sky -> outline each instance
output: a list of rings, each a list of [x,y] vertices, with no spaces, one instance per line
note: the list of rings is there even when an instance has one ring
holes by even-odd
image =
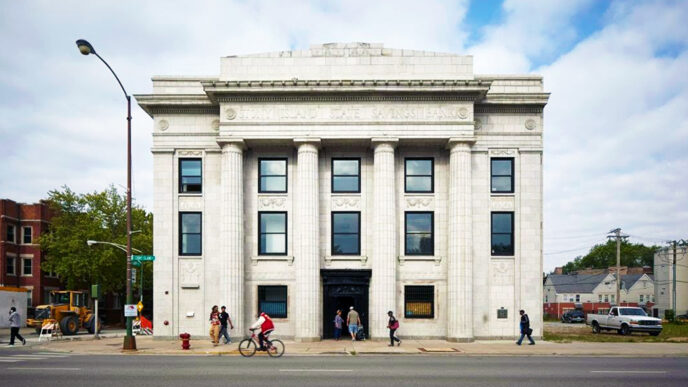
[[[478,74],[541,74],[551,98],[544,112],[544,268],[547,272],[587,252],[593,244],[605,242],[608,231],[620,226],[633,242],[655,244],[688,236],[688,1],[525,0],[483,1],[398,0],[304,1],[19,1],[0,0],[0,156],[0,197],[32,203],[64,185],[79,193],[101,190],[112,184],[121,189],[126,185],[126,106],[124,97],[108,70],[94,56],[82,57],[74,43],[79,38],[88,39],[117,72],[129,94],[150,93],[152,75],[218,75],[220,56],[306,48],[311,44],[333,42],[378,42],[390,47],[474,55],[474,71]],[[135,103],[133,107],[133,194],[137,204],[152,209],[152,120]]]

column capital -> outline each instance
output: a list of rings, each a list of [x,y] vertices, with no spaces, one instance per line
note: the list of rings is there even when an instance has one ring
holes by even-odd
[[[390,146],[391,146],[393,150],[398,144],[399,143],[399,139],[394,137],[373,137],[375,138],[371,138],[371,145],[374,149],[378,147],[379,146],[384,145],[386,144]]]
[[[321,146],[321,140],[322,139],[318,138],[302,137],[304,138],[294,138],[293,143],[294,141],[294,146],[299,147],[303,145],[311,145],[319,149]]]
[[[447,142],[447,149],[452,150],[470,150],[471,146],[476,142],[476,138],[471,136],[471,137],[466,136],[464,137],[454,137],[450,138]]]
[[[232,146],[241,150],[244,150],[246,147],[244,140],[242,138],[230,137],[225,137],[219,136],[216,141],[217,143],[221,148],[221,149],[225,150],[227,146]]]

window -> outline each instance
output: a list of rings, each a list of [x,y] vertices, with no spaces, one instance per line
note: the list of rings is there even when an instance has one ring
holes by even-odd
[[[514,158],[493,158],[491,161],[491,193],[514,193]]]
[[[405,192],[410,193],[420,193],[427,192],[432,193],[434,190],[433,167],[434,163],[434,159],[430,158],[420,159],[422,158],[405,158]]]
[[[332,240],[331,251],[332,255],[360,255],[360,212],[332,212]]]
[[[513,212],[493,212],[492,215],[491,227],[492,231],[491,238],[491,251],[493,256],[507,256],[514,255],[513,230]]]
[[[6,256],[6,274],[9,275],[16,275],[16,257],[12,257]]]
[[[199,212],[180,212],[180,216],[179,225],[180,229],[179,236],[179,255],[202,255],[202,214]]]
[[[614,304],[615,302],[615,295],[611,295],[611,303]]]
[[[32,276],[32,258],[22,258],[22,275],[25,276]]]
[[[287,255],[287,212],[259,212],[259,255]]]
[[[575,302],[580,302],[580,296],[578,293],[575,298]]]
[[[639,296],[639,301],[640,303],[644,302],[644,296],[645,295],[641,294]]]
[[[259,312],[264,312],[272,318],[287,318],[287,286],[258,286],[258,306]]]
[[[434,228],[433,212],[405,212],[405,255],[434,255],[434,238],[433,234]]]
[[[404,314],[406,318],[434,318],[434,286],[404,286]]]
[[[605,303],[609,302],[609,296],[610,295],[606,294],[604,296],[604,301]]]
[[[264,193],[287,193],[287,158],[273,159],[265,159],[261,158],[259,161],[259,192]]]
[[[27,307],[32,307],[33,291],[34,290],[30,288],[26,288],[27,290]]]
[[[545,295],[545,300],[546,304],[548,301],[548,297],[549,296]]]
[[[31,244],[32,242],[32,227],[30,226],[27,226],[23,227],[23,243],[26,244]]]
[[[336,159],[332,158],[332,174],[331,185],[333,193],[360,193],[360,159],[344,158]]]
[[[602,294],[598,294],[598,302],[602,302]]]
[[[6,240],[9,242],[14,243],[16,243],[15,234],[15,226],[13,225],[7,225],[7,231],[6,236],[7,236]]]
[[[179,193],[202,193],[202,159],[196,158],[185,158],[183,159],[179,159]]]

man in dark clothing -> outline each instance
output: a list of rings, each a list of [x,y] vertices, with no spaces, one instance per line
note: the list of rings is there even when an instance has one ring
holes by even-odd
[[[226,307],[222,305],[221,309],[221,313],[219,315],[219,319],[221,324],[221,328],[219,336],[220,338],[225,337],[225,345],[231,342],[227,327],[229,322],[230,329],[233,329],[233,325],[231,319],[226,311]]]
[[[530,323],[529,318],[527,314],[526,315],[523,309],[519,311],[521,317],[520,322],[520,335],[521,333],[519,340],[515,343],[520,346],[526,335],[530,342],[529,345],[535,345],[535,343],[531,336],[532,332],[530,328]]]
[[[26,340],[19,334],[19,332],[21,325],[21,317],[14,306],[10,308],[9,315],[9,319],[11,336],[9,346],[14,346],[15,338],[17,338],[22,342],[22,346],[26,344]]]

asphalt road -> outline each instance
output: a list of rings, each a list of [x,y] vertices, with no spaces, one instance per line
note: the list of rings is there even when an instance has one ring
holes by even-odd
[[[2,348],[0,352],[0,386],[54,386],[59,379],[59,385],[75,387],[138,385],[171,387],[195,385],[217,385],[301,387],[310,386],[445,386],[450,385],[473,386],[497,385],[510,386],[688,386],[688,358],[602,358],[566,357],[474,357],[452,356],[347,356],[285,357],[278,359],[259,357],[247,359],[239,357],[163,356],[130,355],[124,356],[89,356],[40,352],[18,348]]]

